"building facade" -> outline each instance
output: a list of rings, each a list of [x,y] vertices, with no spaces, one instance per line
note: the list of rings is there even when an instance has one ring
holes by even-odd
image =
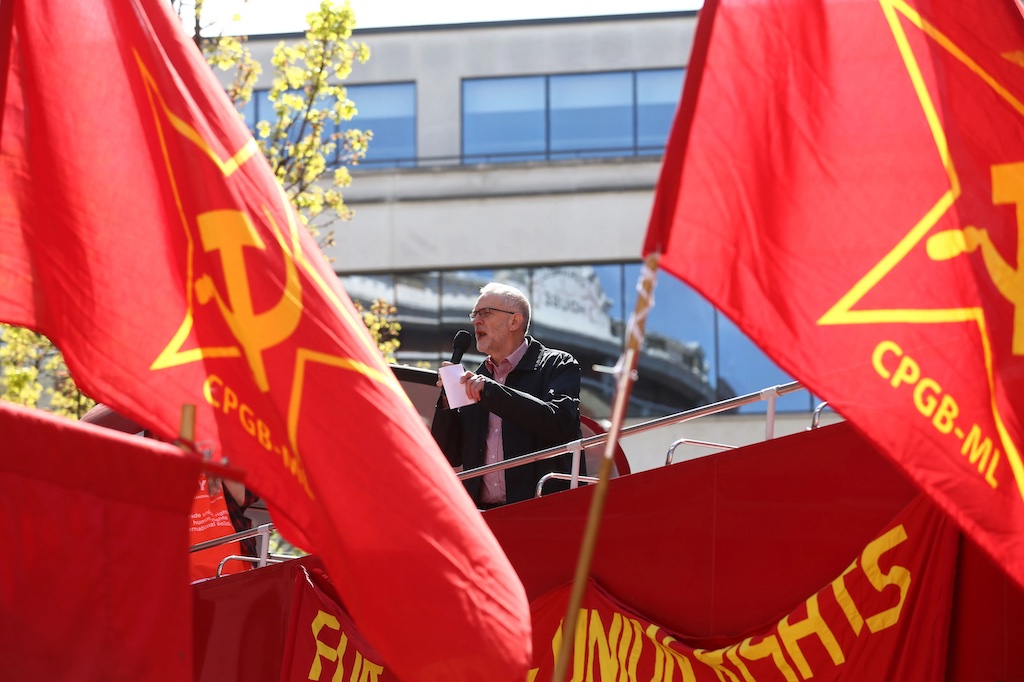
[[[361,30],[354,37],[370,46],[371,60],[355,67],[345,85],[359,112],[350,126],[374,131],[371,148],[344,197],[356,214],[351,222],[333,226],[337,244],[327,252],[350,297],[365,303],[381,297],[396,305],[401,329],[400,363],[434,367],[450,356],[454,332],[471,328],[468,315],[481,285],[493,279],[517,285],[530,295],[534,310],[531,333],[547,345],[572,351],[584,368],[582,410],[598,420],[609,417],[614,378],[598,368],[614,365],[622,351],[626,324],[635,303],[641,251],[665,143],[684,80],[698,16],[696,12]],[[661,273],[628,415],[632,424],[792,381],[727,320],[684,283]],[[676,427],[675,434],[737,445],[764,437],[762,402],[719,417]],[[776,434],[808,427],[817,400],[804,390],[778,399]],[[637,435],[627,453],[638,459],[665,457],[664,445]],[[248,41],[255,57],[268,64],[274,45],[297,36],[266,36]],[[258,92],[247,115],[252,123],[265,117],[266,94]],[[470,350],[465,363],[481,359]],[[269,88],[269,75],[257,87]]]

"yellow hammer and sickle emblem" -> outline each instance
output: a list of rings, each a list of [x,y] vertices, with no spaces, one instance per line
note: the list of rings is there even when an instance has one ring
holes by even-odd
[[[987,272],[1000,293],[1014,306],[1014,327],[1012,343],[1013,355],[1024,355],[1024,192],[1024,163],[1013,163],[992,166],[992,184],[993,204],[1015,204],[1018,230],[1017,270],[1006,260],[992,242],[987,230],[969,225],[962,230],[949,230],[937,233],[929,238],[926,246],[929,257],[936,261],[945,260],[980,249]]]
[[[232,333],[242,347],[261,393],[270,391],[263,357],[263,352],[289,338],[297,327],[302,315],[302,291],[296,265],[286,249],[281,248],[286,275],[285,287],[281,297],[271,309],[258,313],[254,311],[247,269],[245,263],[245,248],[267,249],[247,214],[233,210],[220,210],[200,214],[197,219],[203,249],[208,253],[217,252],[221,260],[227,291],[227,301],[219,292],[209,275],[205,275],[196,282],[196,294],[201,305],[215,299],[219,310]]]

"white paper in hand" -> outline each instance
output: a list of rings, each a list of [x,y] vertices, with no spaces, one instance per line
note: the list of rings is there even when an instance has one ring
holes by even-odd
[[[465,385],[460,380],[465,370],[461,364],[455,364],[441,367],[438,371],[440,377],[445,391],[448,403],[450,409],[455,409],[475,402],[467,394]]]

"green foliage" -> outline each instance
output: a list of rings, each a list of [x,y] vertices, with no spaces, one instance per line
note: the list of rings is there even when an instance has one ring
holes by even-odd
[[[0,323],[0,399],[31,407],[40,407],[56,414],[78,419],[84,415],[95,403],[83,394],[73,380],[58,349],[44,336],[23,328]]]
[[[348,166],[358,164],[365,154],[373,132],[342,129],[357,111],[340,82],[348,76],[355,61],[364,62],[369,58],[368,46],[351,40],[356,18],[348,2],[336,7],[330,0],[323,0],[318,10],[306,15],[309,27],[303,39],[287,47],[283,42],[275,48],[273,57],[274,79],[269,95],[275,117],[257,123],[257,142],[308,229],[323,248],[334,244],[333,233],[320,234],[317,218],[350,220],[352,213],[344,202],[342,189],[351,183]],[[45,337],[25,329],[0,325],[0,399],[80,418],[94,403],[76,387],[57,348]],[[234,73],[226,91],[239,110],[252,98],[254,87],[263,70],[240,38],[228,36],[204,37],[203,0],[171,0],[179,16],[191,19],[193,38],[213,68]],[[400,325],[394,320],[395,308],[381,299],[372,303],[370,311],[359,310],[386,360],[393,362],[398,345]]]
[[[401,327],[395,318],[397,308],[383,299],[372,300],[370,310],[366,311],[359,302],[353,301],[354,305],[361,314],[364,322],[385,358],[387,362],[395,363],[395,354],[400,344],[398,337]]]
[[[355,62],[364,63],[369,57],[369,47],[351,39],[356,17],[347,1],[338,7],[329,0],[323,0],[318,10],[307,15],[308,28],[303,39],[289,45],[282,42],[275,48],[271,62],[274,72],[268,96],[274,116],[257,122],[255,139],[307,227],[323,248],[334,244],[333,232],[321,233],[318,223],[337,218],[347,222],[353,214],[345,204],[342,190],[352,182],[349,169],[364,157],[373,132],[343,128],[358,113],[341,82],[348,77]],[[262,69],[239,38],[221,36],[210,38],[199,35],[203,23],[197,17],[195,40],[212,66],[223,71],[235,71],[227,92],[239,110],[251,99],[254,87]],[[201,12],[203,1],[197,0],[194,11]]]

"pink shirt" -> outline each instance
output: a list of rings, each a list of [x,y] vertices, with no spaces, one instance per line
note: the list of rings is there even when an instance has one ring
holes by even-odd
[[[488,417],[488,430],[486,440],[485,465],[503,461],[502,419],[491,412]],[[480,498],[481,502],[489,504],[504,503],[506,500],[505,471],[488,473],[482,477],[483,483]],[[526,340],[508,357],[496,364],[488,357],[485,363],[486,368],[492,373],[494,382],[504,385],[509,374],[518,364],[525,354],[528,347]]]

